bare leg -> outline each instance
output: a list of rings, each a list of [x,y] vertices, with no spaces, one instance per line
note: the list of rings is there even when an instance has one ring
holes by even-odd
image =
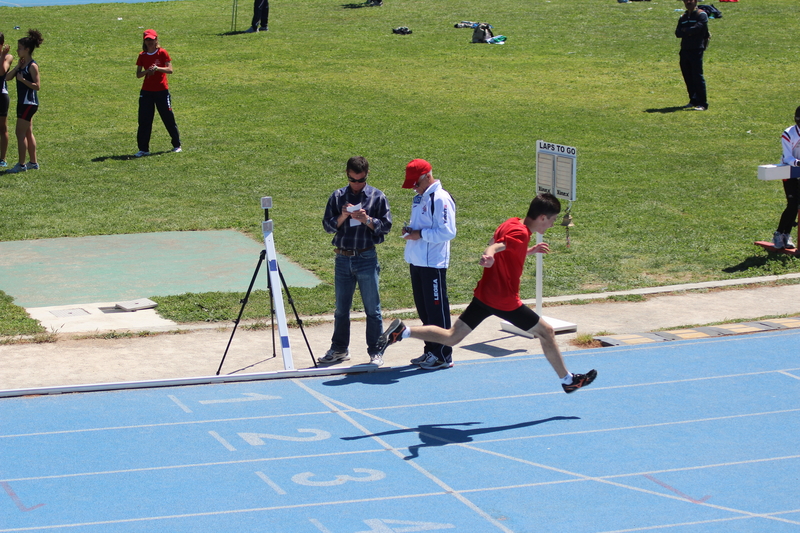
[[[15,132],[18,144],[18,152],[20,164],[24,165],[28,147],[27,135],[32,123],[26,120],[17,118],[17,120]]]
[[[7,124],[7,117],[0,117],[0,159],[5,160],[9,141],[8,129]]]
[[[419,326],[409,328],[410,332],[410,337],[449,346],[455,346],[465,338],[473,330],[458,318],[451,328],[447,330],[437,326]]]
[[[26,139],[29,156],[29,161],[33,163],[37,163],[37,156],[36,151],[37,147],[36,140],[34,136],[33,131],[32,122],[30,122],[26,136]]]
[[[563,379],[568,373],[561,353],[555,339],[555,333],[552,327],[544,320],[540,319],[536,326],[527,331],[530,333],[536,335],[539,339],[545,356],[548,361],[556,372],[559,378]]]

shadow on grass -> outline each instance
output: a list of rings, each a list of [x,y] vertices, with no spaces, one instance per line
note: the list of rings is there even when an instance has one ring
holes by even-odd
[[[730,273],[744,272],[751,269],[762,267],[771,262],[780,261],[785,262],[789,260],[792,256],[788,254],[775,252],[768,252],[768,256],[752,256],[747,258],[740,263],[736,265],[722,269],[723,272]]]
[[[219,37],[232,36],[239,35],[248,34],[247,30],[236,30],[232,31],[229,31],[215,34]],[[268,32],[257,32],[260,33],[270,33]]]
[[[377,6],[368,1],[367,2],[357,3],[342,4],[341,7],[345,9],[355,9],[367,7],[377,7]]]
[[[100,156],[92,159],[91,162],[103,162],[107,160],[127,161],[130,160],[139,159],[135,155],[131,154],[129,155],[122,155]],[[167,151],[155,152],[151,152],[149,156],[142,156],[145,157],[149,157],[171,153],[173,151],[169,150]]]
[[[664,114],[667,113],[671,113],[685,110],[685,108],[681,106],[672,106],[674,107],[656,108],[645,109],[645,113],[660,113]]]

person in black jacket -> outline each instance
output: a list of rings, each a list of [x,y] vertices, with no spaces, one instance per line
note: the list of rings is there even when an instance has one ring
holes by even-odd
[[[690,100],[684,107],[705,112],[708,108],[706,85],[703,73],[703,57],[710,35],[708,31],[708,16],[704,11],[697,9],[697,0],[683,0],[686,11],[679,19],[675,34],[681,40],[680,59],[680,66]]]

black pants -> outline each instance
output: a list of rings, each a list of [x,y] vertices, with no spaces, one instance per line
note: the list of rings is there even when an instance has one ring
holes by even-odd
[[[179,132],[171,106],[171,98],[168,90],[160,91],[146,91],[142,90],[140,93],[138,115],[138,124],[137,139],[138,149],[141,151],[149,152],[149,145],[155,111],[157,109],[160,116],[171,138],[173,148],[181,146]]]
[[[777,231],[781,233],[790,234],[795,223],[795,219],[798,217],[798,207],[800,203],[800,178],[782,180],[787,202],[787,206],[781,216]]]
[[[410,272],[413,295],[418,314],[424,325],[435,325],[448,330],[451,326],[450,308],[447,294],[446,275],[447,269],[442,269],[410,265]],[[425,341],[425,351],[433,354],[439,359],[450,363],[452,359],[452,347]]]
[[[254,0],[254,13],[251,25],[254,29],[258,27],[260,22],[260,28],[265,28],[268,26],[269,10],[269,0]]]
[[[706,85],[703,73],[703,60],[704,50],[681,50],[680,55],[680,67],[689,97],[690,103],[694,106],[708,107]]]

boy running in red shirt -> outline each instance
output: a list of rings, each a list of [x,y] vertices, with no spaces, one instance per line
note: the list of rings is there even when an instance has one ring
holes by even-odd
[[[503,319],[539,338],[546,358],[562,381],[562,387],[567,394],[591,383],[596,377],[596,370],[591,370],[585,374],[572,374],[567,370],[561,353],[556,342],[554,330],[531,309],[523,304],[519,296],[520,282],[526,257],[536,253],[549,253],[548,243],[541,243],[528,248],[533,232],[543,234],[552,227],[561,209],[560,202],[551,194],[539,194],[534,198],[524,219],[512,218],[500,225],[481,257],[480,264],[484,269],[482,277],[474,291],[474,299],[449,330],[434,326],[406,327],[401,320],[394,320],[381,337],[379,346],[382,352],[387,346],[409,337],[451,346],[457,345],[485,319],[493,315]]]

